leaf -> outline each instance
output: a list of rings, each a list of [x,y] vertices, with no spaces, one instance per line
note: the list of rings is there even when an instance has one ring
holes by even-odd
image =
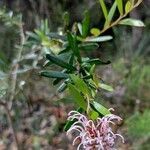
[[[58,78],[53,81],[53,85],[57,85],[58,83],[62,81],[62,79],[60,78]]]
[[[77,42],[76,36],[72,35],[69,31],[67,35],[68,39],[69,45],[74,54],[78,59],[79,62],[81,62],[81,58],[78,47]]]
[[[132,8],[132,4],[131,1],[127,1],[126,5],[125,6],[125,12],[128,13],[129,13]]]
[[[77,121],[77,119],[72,119],[74,120],[68,120],[65,125],[64,127],[64,131],[65,131],[69,130],[73,123]],[[77,111],[81,113],[83,112],[83,109],[82,108],[78,108],[78,110]]]
[[[70,74],[70,76],[75,85],[80,92],[82,92],[86,97],[88,94],[89,98],[91,94],[90,93],[89,89],[87,85],[84,81],[84,80],[80,78],[76,75],[72,74]]]
[[[57,89],[58,92],[60,93],[64,91],[67,87],[67,84],[66,83],[62,83]]]
[[[88,51],[95,50],[100,46],[96,43],[81,43],[83,44],[79,44],[79,50],[83,50]]]
[[[66,131],[70,129],[70,128],[73,124],[74,123],[78,120],[76,119],[72,119],[74,120],[68,120],[65,125],[64,127],[64,131]]]
[[[40,38],[37,36],[38,35],[32,32],[26,32],[26,33],[29,37],[34,39],[38,41],[40,41]]]
[[[53,85],[55,85],[59,83],[62,79],[60,78],[58,78],[53,81]],[[68,73],[67,70],[68,69],[65,69],[60,72],[64,73]]]
[[[69,26],[69,23],[70,17],[68,12],[65,12],[63,15],[64,26]]]
[[[67,40],[67,37],[62,35],[58,35],[60,34],[54,32],[50,32],[50,33],[46,35],[53,39],[57,39],[65,41]]]
[[[118,8],[118,9],[120,13],[120,15],[123,15],[123,0],[116,0],[116,1]]]
[[[95,109],[101,114],[105,116],[106,115],[111,114],[109,110],[97,102],[96,101],[92,101],[94,102],[92,103]]]
[[[69,64],[73,65],[74,63],[74,54],[71,54],[71,55],[69,59]]]
[[[85,11],[84,15],[84,19],[82,23],[82,35],[84,38],[88,35],[90,23],[90,16],[88,11]]]
[[[103,83],[99,83],[99,87],[110,92],[113,92],[114,90],[112,87]]]
[[[94,112],[93,110],[89,112],[89,115],[92,120],[96,120],[99,116],[99,115],[95,110]]]
[[[62,79],[66,79],[70,76],[68,74],[57,71],[43,71],[39,73],[41,74],[39,75],[44,76],[50,78],[57,78]]]
[[[77,105],[85,110],[86,110],[87,106],[87,105],[83,97],[76,87],[73,85],[69,83],[68,86],[70,94],[73,98],[75,102]]]
[[[113,17],[117,7],[116,1],[115,1],[112,6],[108,14],[108,21],[106,21],[104,26],[107,27],[105,26],[109,25],[109,23],[111,23]]]
[[[46,54],[46,58],[55,64],[64,68],[71,70],[76,70],[76,68],[66,62],[65,62],[57,57],[53,55],[49,54]]]
[[[86,63],[90,63],[91,65],[95,65],[93,64],[98,65],[106,65],[112,63],[110,61],[104,62],[97,58],[93,59],[90,59],[86,61]]]
[[[107,41],[112,39],[112,36],[101,36],[97,37],[89,37],[84,40],[86,42],[102,42]]]
[[[134,26],[139,27],[144,27],[145,26],[143,22],[139,20],[130,18],[126,18],[128,19],[124,19],[119,22],[119,24],[124,25]]]
[[[82,27],[81,23],[79,23],[77,24],[80,34],[82,35],[83,34],[82,31]]]
[[[100,31],[98,28],[93,28],[90,30],[91,34],[93,34],[95,36],[99,36],[101,32]]]
[[[106,6],[104,0],[99,0],[103,13],[106,20],[108,20],[107,15],[108,17],[108,14]]]

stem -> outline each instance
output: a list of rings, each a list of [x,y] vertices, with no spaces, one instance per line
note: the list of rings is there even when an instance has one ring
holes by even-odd
[[[13,70],[12,68],[11,79],[11,89],[10,87],[11,91],[10,89],[9,101],[12,102],[14,98],[15,94],[15,92],[17,81],[17,72],[19,68],[19,64],[18,63],[21,59],[21,55],[23,50],[23,46],[25,42],[25,38],[23,30],[23,24],[21,23],[18,24],[20,31],[20,46],[22,46],[18,49],[16,59],[14,65],[12,66]],[[11,109],[11,106],[10,107]]]
[[[12,134],[13,134],[14,140],[16,146],[16,150],[19,150],[19,144],[15,130],[14,125],[13,127],[13,122],[11,114],[9,109],[6,103],[2,102],[0,102],[0,105],[4,107],[8,120]]]
[[[130,13],[128,12],[129,13],[125,13],[125,14],[120,16],[117,20],[113,22],[108,26],[106,27],[101,30],[101,35],[103,33],[107,30],[119,24],[120,21]],[[139,5],[143,0],[139,0],[132,8],[130,11],[131,11]]]

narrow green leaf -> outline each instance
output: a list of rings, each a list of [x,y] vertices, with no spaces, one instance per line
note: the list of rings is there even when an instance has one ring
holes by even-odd
[[[58,78],[53,81],[53,85],[55,85],[62,81],[62,79],[60,78]],[[65,69],[60,72],[62,73],[68,73],[67,70],[68,69]]]
[[[50,78],[54,78],[65,79],[69,77],[69,75],[68,74],[57,71],[43,71],[39,73],[41,74],[39,75],[44,76]]]
[[[83,44],[79,44],[79,50],[90,51],[95,50],[100,46],[96,43],[81,43]]]
[[[68,120],[65,125],[64,127],[64,131],[65,131],[69,130],[73,123],[77,121],[77,119],[72,119],[74,120]],[[78,108],[78,110],[77,111],[81,113],[83,112],[83,109],[82,108]]]
[[[128,13],[129,13],[132,8],[132,4],[131,1],[127,1],[126,5],[125,6],[125,12]]]
[[[112,39],[112,36],[101,36],[97,37],[89,37],[84,40],[86,42],[102,42],[107,41]]]
[[[103,13],[106,20],[108,20],[107,16],[108,18],[108,15],[107,9],[104,1],[105,0],[99,0]]]
[[[74,100],[77,105],[85,110],[87,109],[87,105],[83,97],[76,87],[73,85],[69,83],[68,85],[69,91]]]
[[[55,56],[50,54],[46,54],[46,58],[55,64],[64,68],[71,70],[76,70],[76,68],[64,61]]]
[[[110,24],[112,20],[116,10],[117,6],[116,1],[115,1],[112,6],[108,14],[108,21],[106,21],[104,26],[106,27],[106,26]]]
[[[92,75],[94,75],[94,73],[96,66],[94,63],[90,69],[90,72],[88,72]]]
[[[52,65],[53,63],[48,60],[47,59],[44,63],[43,67],[46,67]]]
[[[93,28],[90,30],[91,34],[93,34],[95,36],[99,36],[101,32],[100,31],[98,28]]]
[[[139,20],[130,18],[126,18],[128,19],[124,19],[119,22],[119,24],[124,25],[134,26],[139,27],[144,27],[145,26],[143,22]]]
[[[54,32],[50,32],[50,33],[46,35],[53,39],[59,39],[60,41],[60,39],[64,41],[68,40],[67,39],[67,37]]]
[[[63,15],[64,26],[69,26],[70,17],[68,12],[65,12]]]
[[[70,128],[73,124],[74,123],[78,120],[76,119],[72,120],[68,120],[65,125],[64,127],[64,131],[66,131],[70,129]]]
[[[87,85],[84,81],[84,80],[80,78],[76,75],[72,74],[70,74],[70,76],[75,85],[79,91],[83,93],[84,95],[88,95],[90,98],[90,93],[89,89]]]
[[[88,35],[90,23],[90,16],[88,11],[85,11],[84,15],[84,19],[82,23],[82,35],[84,38]]]
[[[27,35],[31,38],[35,39],[35,40],[39,41],[41,39],[37,36],[38,35],[32,32],[26,32]]]
[[[118,9],[120,13],[120,15],[123,15],[123,0],[116,0],[116,1],[118,8]]]
[[[99,83],[99,87],[110,92],[113,92],[114,90],[112,87],[103,83]]]
[[[90,63],[91,65],[95,65],[93,64],[98,65],[106,65],[112,63],[110,61],[104,62],[97,58],[93,59],[90,59],[86,61],[86,63]]]
[[[77,24],[80,34],[83,35],[82,31],[82,27],[81,23],[79,23]]]
[[[57,91],[60,93],[64,91],[67,87],[67,84],[66,83],[62,83],[58,88]]]
[[[97,102],[96,101],[92,101],[94,102],[92,103],[95,109],[101,114],[105,116],[106,115],[111,114],[109,110]]]
[[[69,45],[74,54],[78,59],[79,62],[81,62],[81,58],[78,47],[77,42],[76,36],[71,34],[72,33],[68,32],[67,37],[68,37]]]
[[[72,65],[74,64],[74,54],[71,54],[70,59],[69,57],[69,62],[68,63]]]

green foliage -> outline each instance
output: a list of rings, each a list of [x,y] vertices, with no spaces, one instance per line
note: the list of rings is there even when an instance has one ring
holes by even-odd
[[[105,19],[104,27],[100,30],[100,34],[101,34],[107,30],[108,29],[118,24],[129,25],[135,26],[139,26],[141,27],[145,25],[141,22],[142,21],[131,19],[133,18],[129,18],[124,20],[122,19],[127,16],[129,13],[131,11],[136,7],[143,1],[141,0],[135,1],[131,1],[129,0],[124,6],[123,0],[115,0],[113,4],[112,5],[112,6],[109,11],[108,11],[104,0],[99,0]],[[118,8],[120,14],[118,18],[114,21],[113,22],[113,18],[116,12],[116,8]],[[125,8],[125,13],[124,11]]]
[[[105,19],[102,23],[104,23],[104,27],[102,29],[91,27],[90,16],[90,11],[85,11],[84,18],[82,21],[73,25],[72,30],[70,28],[69,18],[71,18],[67,12],[64,15],[64,21],[63,28],[57,32],[52,32],[49,27],[49,23],[47,19],[42,21],[38,29],[35,29],[34,32],[27,32],[26,35],[27,40],[23,45],[19,45],[18,49],[23,46],[24,50],[20,60],[19,61],[14,58],[14,62],[18,61],[17,63],[22,70],[18,70],[12,75],[16,75],[29,69],[41,69],[38,65],[40,60],[43,64],[43,60],[46,60],[43,67],[43,71],[40,72],[40,75],[46,77],[54,79],[52,84],[58,86],[57,92],[64,92],[66,89],[73,98],[68,98],[69,102],[74,103],[80,108],[82,112],[86,113],[90,119],[94,120],[98,117],[104,116],[111,113],[108,109],[96,101],[96,93],[102,89],[113,93],[113,88],[109,85],[105,84],[102,79],[97,76],[95,68],[100,65],[106,65],[110,64],[110,61],[104,61],[99,58],[92,58],[81,55],[86,51],[92,52],[99,48],[99,42],[106,42],[113,39],[111,35],[101,35],[107,30],[117,25],[128,25],[132,26],[143,27],[144,23],[138,20],[129,18],[124,19],[130,12],[134,8],[138,6],[141,0],[133,1],[128,0],[125,4],[123,0],[115,0],[110,8],[107,6],[104,0],[99,0]],[[128,69],[124,64],[117,63],[119,71],[126,78],[122,81],[127,85],[127,92],[128,96],[132,96],[139,95],[143,88],[149,89],[149,66],[141,64],[137,61],[131,65],[132,67]],[[3,71],[0,71],[0,98],[3,98],[7,93],[9,87],[8,80],[10,69],[7,59],[8,55],[4,48],[13,50],[5,42],[8,36],[4,37],[3,33],[1,34],[0,45],[4,42],[5,47],[0,48],[0,69]],[[149,111],[145,111],[142,115],[133,116],[127,123],[129,127],[129,134],[135,139],[144,137],[144,134],[148,133],[148,128],[143,128],[148,126],[149,122],[144,120],[149,117]],[[14,17],[12,12],[0,11],[0,23],[4,24],[7,31],[12,31],[8,34],[14,39],[18,36],[18,25],[20,25],[20,16]],[[76,120],[71,121],[69,120],[65,127],[67,131]],[[17,89],[15,95],[17,95],[23,89],[19,89],[19,83],[17,83]],[[129,39],[123,36],[121,37],[126,40],[125,44],[127,45]],[[141,50],[136,50],[140,53],[145,48],[141,46]],[[116,40],[120,50],[119,43],[123,44],[123,42],[119,42]],[[134,122],[135,128],[129,123]],[[37,140],[35,145],[39,146]],[[145,40],[147,45],[149,40]],[[23,62],[27,60],[27,64]],[[18,38],[16,43],[18,44]],[[29,53],[26,53],[26,49]],[[135,133],[139,131],[139,133]]]
[[[145,26],[143,22],[139,20],[135,19],[128,18],[121,20],[119,23],[119,24],[124,25],[134,26],[139,27],[144,27]]]
[[[148,140],[150,137],[150,125],[149,127],[150,121],[150,110],[144,110],[143,114],[137,113],[130,117],[126,122],[126,123],[128,126],[128,133],[131,138],[135,141],[138,141],[139,144],[135,145],[134,149],[135,148],[140,149],[143,149],[145,144],[146,144],[146,141],[148,145],[147,149],[150,146]]]
[[[102,30],[95,28],[90,28],[90,16],[88,11],[85,11],[83,22],[75,23],[72,28],[72,31],[68,30],[65,28],[64,32],[59,33],[54,33],[49,31],[47,21],[43,22],[40,28],[33,33],[29,33],[29,38],[32,38],[37,44],[41,45],[43,50],[45,50],[46,56],[47,61],[45,67],[49,67],[53,64],[54,65],[59,66],[59,68],[64,70],[55,71],[46,69],[40,73],[41,75],[49,78],[55,78],[53,84],[55,85],[61,83],[58,88],[58,92],[63,92],[67,88],[75,104],[83,109],[91,119],[95,119],[99,116],[103,116],[109,114],[110,112],[109,110],[97,102],[96,103],[95,98],[96,94],[99,89],[103,89],[112,92],[113,88],[110,86],[100,82],[95,72],[95,66],[100,65],[106,65],[111,63],[108,61],[104,62],[98,58],[93,58],[83,57],[81,52],[84,50],[93,50],[98,48],[98,43],[107,41],[112,39],[112,36],[106,35],[101,37],[101,34],[110,28],[116,25],[120,24],[140,26],[145,25],[141,22],[136,20],[129,19],[123,20],[124,17],[130,12],[128,7],[129,4],[126,5],[126,12],[124,12],[124,8],[123,1],[117,0],[114,2],[109,12],[106,6],[105,1],[99,0],[105,19],[104,27]],[[116,8],[118,8],[120,14],[117,20],[113,22],[113,17],[116,11]],[[66,13],[66,16],[64,22],[65,27],[68,27],[68,18]],[[139,1],[132,5],[131,10],[137,6]],[[92,35],[89,34],[89,30],[90,31]],[[51,44],[55,41],[54,45]],[[64,55],[66,59],[64,59]]]

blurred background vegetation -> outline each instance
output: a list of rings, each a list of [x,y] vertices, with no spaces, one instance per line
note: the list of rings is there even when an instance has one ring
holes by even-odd
[[[87,9],[90,11],[91,22],[91,26],[101,28],[102,12],[96,0],[30,0],[0,0],[0,105],[0,149],[15,149],[15,145],[12,133],[11,128],[15,130],[18,142],[22,149],[73,149],[73,148],[63,132],[63,126],[64,126],[68,111],[74,107],[71,102],[63,98],[63,94],[58,95],[52,85],[52,81],[44,78],[40,77],[38,73],[43,66],[43,51],[40,45],[36,45],[29,46],[26,42],[31,31],[38,28],[42,28],[45,25],[43,20],[47,19],[48,28],[46,32],[61,31],[63,26],[63,15],[66,11],[69,12],[70,18],[69,26],[71,27],[74,22],[83,20],[83,11]],[[120,149],[150,150],[150,126],[149,128],[150,121],[150,102],[150,64],[149,60],[150,52],[150,40],[149,36],[150,32],[150,0],[144,0],[141,5],[130,14],[133,18],[141,19],[147,27],[143,28],[117,26],[105,33],[113,36],[114,40],[101,44],[98,50],[84,54],[94,57],[99,57],[105,60],[111,60],[111,65],[97,68],[97,71],[104,81],[111,84],[115,90],[113,93],[101,91],[97,99],[99,100],[108,107],[116,108],[116,113],[120,115],[124,120],[124,124],[120,127],[125,136],[126,142],[124,145],[119,145]],[[7,103],[7,108],[11,108],[9,117],[7,112],[3,106],[4,103]],[[110,7],[112,1],[107,0],[107,7]]]

